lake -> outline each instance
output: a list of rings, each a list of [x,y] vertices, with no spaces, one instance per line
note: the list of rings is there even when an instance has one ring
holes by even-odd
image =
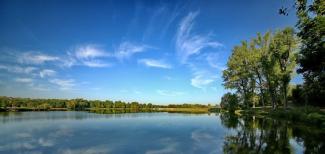
[[[56,111],[54,112],[34,112],[0,113],[0,153],[10,154],[13,153],[43,153],[47,154],[52,153],[75,154],[86,153],[84,154],[99,153],[144,153],[148,154],[171,153],[183,153],[187,154],[192,153],[204,154],[215,153],[284,153],[320,153],[324,148],[324,132],[320,131],[314,130],[306,126],[294,125],[286,121],[279,121],[272,119],[252,117],[244,117],[240,118],[232,115],[212,113],[208,114],[153,113],[136,113],[114,114],[100,114],[85,112]]]

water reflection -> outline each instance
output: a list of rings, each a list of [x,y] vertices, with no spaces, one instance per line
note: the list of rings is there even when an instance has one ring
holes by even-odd
[[[184,153],[188,154],[195,153],[201,154],[204,153],[304,153],[320,153],[324,148],[324,132],[302,125],[294,125],[289,122],[269,119],[258,117],[240,117],[228,114],[203,114],[149,113],[100,114],[85,112],[23,112],[21,113],[8,113],[0,114],[0,153],[4,153],[8,154],[15,153],[88,153],[146,153],[150,154],[169,153]]]
[[[223,148],[224,153],[292,153],[321,153],[325,150],[324,143],[325,132],[321,131],[320,129],[310,127],[300,124],[293,124],[287,121],[277,120],[264,117],[246,116],[239,117],[235,115],[225,113],[220,115],[221,123],[227,128],[236,130],[234,134],[226,136],[224,141]]]

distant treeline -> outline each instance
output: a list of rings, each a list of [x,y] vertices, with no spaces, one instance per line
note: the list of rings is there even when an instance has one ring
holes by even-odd
[[[20,98],[16,98],[12,97],[0,96],[0,109],[5,110],[11,109],[12,110],[20,108],[25,108],[31,110],[46,110],[57,109],[80,110],[85,110],[94,108],[101,109],[123,109],[142,110],[146,110],[162,108],[207,108],[211,105],[191,104],[181,104],[159,105],[155,105],[150,103],[128,102],[119,101],[103,100],[105,101],[100,100],[96,100],[74,99],[42,99]]]

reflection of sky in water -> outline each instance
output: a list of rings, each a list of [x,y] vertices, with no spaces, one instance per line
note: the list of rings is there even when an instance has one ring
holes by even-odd
[[[157,113],[136,113],[112,115],[105,115],[83,112],[26,112],[24,113],[9,115],[0,115],[0,134],[1,138],[0,143],[0,153],[65,153],[69,154],[80,153],[145,153],[149,154],[170,153],[222,153],[222,146],[224,141],[224,137],[228,134],[232,134],[232,131],[227,129],[221,125],[219,117],[214,115],[201,115],[179,114]]]

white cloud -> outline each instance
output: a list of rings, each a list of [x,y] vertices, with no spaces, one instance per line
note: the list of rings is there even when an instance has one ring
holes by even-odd
[[[209,48],[207,47],[216,48],[222,46],[222,44],[216,41],[213,41],[209,35],[206,35],[192,34],[192,29],[194,24],[194,20],[198,14],[198,12],[191,12],[184,18],[183,19],[180,24],[177,32],[176,41],[176,49],[177,53],[181,60],[181,63],[186,63],[188,59],[191,55],[199,54],[204,48]]]
[[[214,68],[218,69],[222,71],[223,70],[227,68],[219,62],[218,61],[219,57],[218,54],[214,53],[211,53],[207,55],[206,58],[207,61],[210,66]]]
[[[67,56],[66,57],[61,59],[61,61],[62,63],[58,65],[60,66],[67,67],[71,67],[75,65],[77,65],[77,59],[75,57],[74,53],[70,52],[67,52]]]
[[[18,73],[25,74],[29,74],[36,70],[38,69],[35,67],[29,67],[31,66],[26,67],[16,66],[4,65],[0,65],[0,69],[2,69],[12,73]]]
[[[22,53],[22,54],[18,56],[18,62],[28,64],[42,64],[46,62],[54,61],[58,61],[59,59],[59,57],[47,55],[45,54],[29,52],[25,52],[27,53]]]
[[[109,56],[109,54],[95,45],[87,44],[89,45],[80,46],[76,48],[75,54],[78,59],[87,59],[92,58],[105,57]]]
[[[139,63],[143,64],[149,67],[154,67],[168,69],[172,68],[172,66],[171,65],[167,63],[162,60],[146,59],[142,59],[138,60],[138,64]]]
[[[160,95],[164,96],[168,96],[172,97],[184,95],[185,93],[184,92],[174,91],[160,90],[155,91]]]
[[[202,68],[197,68],[193,66],[191,68],[194,72],[194,76],[191,80],[191,85],[197,88],[203,89],[204,90],[214,82],[217,78],[217,76],[216,75],[212,75],[210,71],[201,69]]]
[[[88,60],[86,61],[82,61],[82,62],[85,66],[92,67],[107,67],[111,66],[111,64],[103,62],[104,61],[98,60]]]
[[[49,82],[59,86],[61,90],[69,90],[75,87],[76,85],[74,80],[72,79],[66,79],[68,80],[60,79],[52,79],[50,80],[49,81]]]
[[[40,71],[40,77],[43,78],[47,76],[54,76],[56,73],[56,71],[49,69],[44,69]]]
[[[151,48],[153,48],[147,45],[140,44],[136,44],[128,42],[124,42],[122,43],[121,43],[115,53],[115,57],[119,59],[120,60],[127,59],[131,57],[133,55],[137,53],[145,52],[147,49]]]
[[[15,80],[16,82],[25,83],[32,83],[33,81],[33,79],[29,78],[16,78]]]
[[[89,45],[77,46],[79,47],[75,48],[74,55],[71,55],[71,53],[68,53],[69,57],[70,56],[68,60],[66,60],[65,65],[70,67],[79,63],[79,65],[82,65],[90,67],[105,67],[112,66],[108,63],[107,63],[100,59],[101,58],[110,57],[111,55],[107,52],[95,45],[87,44]]]

